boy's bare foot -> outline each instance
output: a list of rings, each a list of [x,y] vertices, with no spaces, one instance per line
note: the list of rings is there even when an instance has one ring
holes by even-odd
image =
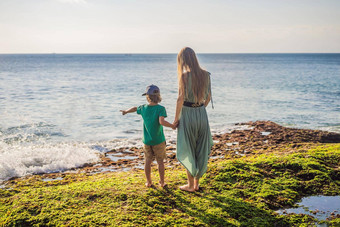
[[[199,185],[195,186],[194,185],[194,190],[197,191],[199,191],[200,187],[199,189]]]
[[[196,190],[194,188],[190,188],[189,185],[182,185],[184,186],[180,186],[180,189],[184,191],[193,192]]]
[[[152,183],[145,183],[145,186],[148,187],[152,187]]]

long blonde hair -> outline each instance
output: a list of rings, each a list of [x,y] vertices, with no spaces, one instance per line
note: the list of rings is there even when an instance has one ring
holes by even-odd
[[[192,80],[192,90],[196,103],[200,103],[204,101],[205,97],[205,90],[208,84],[208,72],[202,69],[199,64],[194,50],[188,47],[184,47],[179,53],[177,57],[177,64],[178,68],[177,69],[178,73],[179,89],[182,89],[183,93],[185,90],[186,78],[185,80],[184,75],[187,72],[191,72]]]

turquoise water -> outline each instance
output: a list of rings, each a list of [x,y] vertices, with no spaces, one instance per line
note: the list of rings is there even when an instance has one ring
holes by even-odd
[[[134,114],[122,116],[118,110],[145,104],[145,97],[141,96],[146,86],[152,83],[160,87],[163,100],[161,104],[167,108],[169,122],[173,120],[177,93],[176,54],[54,54],[40,55],[0,55],[0,179],[40,172],[58,171],[78,166],[84,163],[98,160],[98,154],[119,146],[141,145],[142,122],[140,117]],[[225,131],[232,128],[234,123],[259,120],[271,120],[287,126],[294,127],[318,129],[340,132],[340,54],[198,54],[201,65],[212,74],[213,97],[215,109],[207,108],[212,131],[216,133]],[[166,134],[169,142],[174,141],[176,136],[174,131],[167,129]]]

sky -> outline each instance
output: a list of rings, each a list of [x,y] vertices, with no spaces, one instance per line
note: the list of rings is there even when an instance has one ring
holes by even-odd
[[[0,53],[176,53],[184,46],[192,47],[197,53],[340,53],[340,0],[0,0]]]

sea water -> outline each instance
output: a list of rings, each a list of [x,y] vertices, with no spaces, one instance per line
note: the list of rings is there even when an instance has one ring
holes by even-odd
[[[302,198],[300,202],[295,205],[298,207],[278,210],[276,212],[282,215],[291,214],[293,213],[298,214],[306,214],[312,216],[320,221],[322,220],[326,220],[327,218],[331,217],[331,214],[335,215],[339,214],[340,210],[340,196],[327,196],[319,195],[317,196],[310,196]],[[322,224],[318,225],[317,223],[317,226],[327,226],[326,224]]]
[[[134,113],[122,116],[119,110],[146,103],[145,97],[141,96],[147,85],[154,84],[160,87],[162,98],[161,105],[165,105],[168,115],[167,120],[172,122],[174,118],[177,90],[176,54],[17,54],[9,55],[3,53],[0,57],[0,180],[5,180],[15,176],[23,176],[29,174],[61,171],[99,160],[99,154],[115,148],[127,146],[141,146],[142,118]],[[309,128],[340,132],[340,54],[198,54],[200,65],[211,73],[214,109],[209,105],[207,109],[211,127],[213,133],[222,133],[232,129],[235,123],[259,120],[270,120],[289,127]],[[176,132],[166,127],[165,132],[168,143],[176,143]]]

